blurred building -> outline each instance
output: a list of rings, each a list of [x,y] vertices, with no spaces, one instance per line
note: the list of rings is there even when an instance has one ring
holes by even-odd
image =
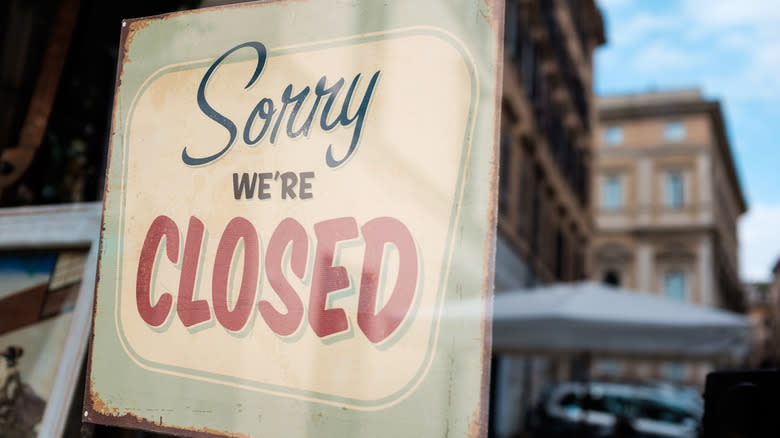
[[[598,104],[600,122],[595,157],[595,179],[592,187],[598,232],[591,247],[592,279],[625,288],[645,291],[679,300],[741,312],[747,308],[745,294],[738,276],[738,250],[737,219],[748,209],[735,167],[719,102],[705,99],[696,89],[599,98]],[[638,378],[659,378],[703,382],[702,369],[669,364],[662,366],[637,366],[628,371],[636,373]],[[615,368],[615,364],[607,363],[607,368]]]
[[[769,291],[770,296],[774,301],[776,311],[780,312],[780,293],[780,260],[779,258],[772,270],[772,278]]]
[[[768,306],[766,310],[768,322],[768,340],[762,365],[775,368],[780,368],[780,257],[773,267],[770,282],[768,286],[767,297]]]
[[[506,16],[501,148],[499,223],[495,283],[497,292],[548,283],[584,279],[589,271],[586,250],[594,233],[591,182],[593,159],[593,135],[598,118],[593,93],[593,50],[605,42],[603,21],[594,0],[506,0]],[[181,9],[235,2],[231,0],[144,0],[109,2],[94,0],[11,0],[0,3],[3,56],[0,60],[0,101],[7,103],[0,115],[0,206],[58,203],[100,199],[113,93],[121,18],[145,16]],[[567,374],[569,369],[545,360],[499,357],[495,362],[492,406],[499,423],[491,425],[491,433],[503,437],[516,433],[524,411],[545,381]],[[120,434],[106,429],[103,434]]]
[[[593,0],[507,0],[506,5],[504,75],[500,149],[499,208],[495,293],[549,283],[582,280],[588,271],[586,251],[594,230],[590,192],[594,127],[597,122],[593,89],[593,51],[606,42],[601,14]],[[543,359],[530,359],[496,355],[494,359],[491,426],[492,436],[512,436],[521,427],[523,413],[545,382],[569,372],[557,364]]]
[[[769,294],[770,283],[745,283],[743,287],[746,293],[747,307],[746,315],[752,326],[752,344],[748,362],[749,368],[760,368],[767,367],[771,362],[773,351],[773,339],[772,335],[773,321],[773,303]]]

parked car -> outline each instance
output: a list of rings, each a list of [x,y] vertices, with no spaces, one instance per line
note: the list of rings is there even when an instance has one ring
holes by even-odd
[[[577,382],[565,382],[547,388],[542,394],[537,404],[527,419],[528,428],[535,438],[551,438],[576,436],[605,437],[616,436],[616,430],[624,436],[648,438],[695,438],[703,410],[700,402],[687,393],[673,391],[667,388],[614,383],[592,382],[588,384]]]

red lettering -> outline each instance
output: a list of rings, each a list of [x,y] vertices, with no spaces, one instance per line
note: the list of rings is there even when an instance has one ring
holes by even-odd
[[[317,242],[310,295],[308,319],[311,326],[316,335],[322,338],[348,329],[348,322],[344,310],[340,308],[325,309],[327,302],[327,295],[331,292],[349,287],[349,279],[346,269],[342,266],[332,266],[336,243],[343,240],[353,239],[359,236],[355,219],[351,217],[345,217],[320,222],[314,225]]]
[[[395,333],[408,316],[415,297],[419,274],[419,256],[413,236],[403,223],[393,217],[381,217],[368,221],[359,230],[355,218],[344,217],[319,222],[314,225],[316,241],[308,306],[308,321],[317,337],[323,338],[349,330],[349,320],[343,308],[329,307],[328,294],[351,287],[347,267],[334,265],[336,247],[339,242],[363,236],[365,245],[357,307],[356,322],[370,343],[380,343]],[[216,249],[211,285],[211,300],[195,298],[205,233],[204,223],[196,217],[191,216],[183,248],[176,306],[176,312],[183,326],[190,327],[210,320],[212,313],[225,329],[235,332],[245,328],[255,308],[261,266],[261,249],[257,231],[247,219],[235,216],[225,227]],[[259,299],[256,308],[270,329],[279,336],[288,336],[300,329],[306,311],[303,300],[285,275],[284,254],[290,249],[289,269],[300,279],[304,278],[309,260],[309,237],[305,228],[295,219],[288,217],[279,223],[269,238],[266,257],[263,265],[271,288],[282,302],[278,309],[267,299]],[[136,304],[140,317],[152,327],[159,327],[171,316],[174,297],[164,290],[154,304],[151,291],[156,262],[164,240],[167,259],[174,264],[178,263],[180,246],[179,228],[171,218],[161,214],[152,222],[142,245],[136,280]],[[382,274],[385,250],[389,244],[397,249],[398,274],[387,299],[379,300],[379,279]],[[229,300],[228,282],[239,266],[232,266],[241,245],[243,254],[243,268],[235,300]]]
[[[279,335],[286,336],[295,332],[302,322],[304,310],[302,301],[296,292],[284,276],[282,266],[282,257],[287,246],[291,244],[291,257],[290,264],[294,274],[302,279],[304,275],[308,256],[308,239],[306,231],[301,224],[292,218],[285,218],[277,227],[271,237],[266,252],[265,264],[266,276],[272,288],[277,294],[287,308],[287,313],[283,314],[277,311],[268,301],[262,300],[258,303],[258,310],[270,328]]]
[[[250,222],[241,217],[236,217],[229,222],[225,229],[218,245],[212,279],[212,302],[215,315],[220,324],[227,329],[233,331],[239,331],[244,327],[254,306],[257,286],[259,265],[259,246],[258,237],[254,227]],[[244,245],[244,263],[241,284],[238,297],[233,310],[229,309],[227,298],[228,290],[227,290],[229,274],[232,267],[232,259],[238,243],[243,239]]]
[[[417,283],[418,267],[418,256],[414,241],[407,227],[396,219],[389,217],[380,217],[367,222],[361,229],[365,242],[365,251],[359,298],[357,319],[359,327],[371,342],[378,343],[385,339],[398,328],[410,309]],[[391,243],[397,247],[399,260],[398,276],[392,294],[383,309],[376,311],[378,282],[381,271],[385,245]]]
[[[165,237],[167,258],[173,263],[178,263],[179,235],[178,229],[174,221],[165,215],[159,215],[151,224],[144,241],[141,251],[137,273],[136,294],[136,303],[139,314],[146,323],[154,327],[162,325],[169,315],[173,300],[170,293],[163,293],[156,304],[151,304],[151,279],[155,261],[161,241]]]
[[[184,249],[178,295],[177,304],[177,314],[185,327],[189,327],[209,320],[211,316],[208,303],[205,299],[193,301],[193,295],[203,238],[204,232],[204,225],[197,217],[191,216],[189,224]]]

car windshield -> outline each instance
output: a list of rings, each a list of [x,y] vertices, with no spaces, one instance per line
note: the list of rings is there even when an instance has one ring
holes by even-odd
[[[691,420],[696,421],[695,414],[668,404],[661,400],[632,397],[627,395],[616,395],[599,391],[588,396],[574,392],[568,392],[561,397],[559,403],[560,407],[568,410],[585,408],[587,411],[608,413],[618,417],[634,419],[645,419],[675,424],[682,424]]]
[[[687,421],[696,421],[694,414],[681,409],[670,406],[654,400],[642,400],[642,417],[653,420],[676,424],[681,424]]]

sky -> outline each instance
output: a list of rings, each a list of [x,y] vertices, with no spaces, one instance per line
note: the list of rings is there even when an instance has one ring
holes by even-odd
[[[707,98],[720,100],[725,113],[728,135],[748,209],[739,222],[740,255],[740,272],[744,281],[766,281],[770,279],[771,269],[780,256],[780,144],[775,130],[780,126],[780,24],[780,0],[719,1],[705,0],[596,0],[604,16],[608,43],[596,51],[595,76],[597,94],[621,94],[687,88],[699,88]]]

